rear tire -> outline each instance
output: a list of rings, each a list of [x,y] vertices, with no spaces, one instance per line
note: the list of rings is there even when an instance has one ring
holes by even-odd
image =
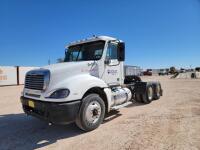
[[[146,88],[146,90],[142,97],[142,99],[143,103],[147,104],[151,103],[153,99],[153,95],[154,91],[153,90],[153,86],[151,85],[147,85]]]
[[[79,111],[78,117],[76,119],[76,125],[81,129],[85,131],[91,131],[99,127],[99,126],[103,121],[105,114],[105,106],[104,102],[101,97],[97,94],[90,94],[83,98],[80,110]]]
[[[143,103],[142,96],[141,94],[137,93],[136,93],[135,97],[135,101],[141,103]]]
[[[156,100],[160,99],[161,93],[161,85],[160,84],[156,84],[154,88],[154,100]]]

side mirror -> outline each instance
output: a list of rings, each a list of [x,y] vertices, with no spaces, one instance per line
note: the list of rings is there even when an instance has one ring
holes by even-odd
[[[118,61],[124,61],[125,59],[125,43],[124,42],[120,42],[119,44],[118,42],[118,47],[117,52],[118,50],[117,54],[118,54],[117,58],[118,56]]]

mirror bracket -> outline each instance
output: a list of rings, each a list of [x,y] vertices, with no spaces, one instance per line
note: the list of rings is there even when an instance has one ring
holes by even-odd
[[[104,62],[104,63],[108,65],[110,63],[110,59],[106,58]]]

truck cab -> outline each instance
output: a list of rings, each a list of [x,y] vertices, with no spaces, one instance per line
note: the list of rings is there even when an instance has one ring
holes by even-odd
[[[75,45],[72,44],[67,47],[66,48],[66,53],[65,57],[64,62],[77,62],[79,63],[84,61],[85,62],[89,65],[88,72],[89,70],[90,74],[98,78],[103,80],[106,84],[111,85],[119,84],[122,85],[123,83],[124,77],[123,73],[124,59],[124,43],[116,39],[109,37],[101,36],[88,41],[89,42],[84,42],[79,44],[75,43]]]
[[[155,99],[159,99],[162,94],[161,86],[159,82],[142,82],[139,77],[133,76],[126,79],[124,73],[125,47],[125,43],[121,40],[112,37],[104,36],[94,36],[94,37],[69,43],[65,48],[65,55],[64,62],[43,67],[39,69],[30,71],[26,74],[25,83],[21,98],[21,101],[23,109],[26,114],[31,115],[51,123],[60,124],[65,124],[73,122],[76,122],[77,126],[83,130],[88,131],[96,129],[102,122],[106,113],[108,113],[112,110],[118,109],[129,104],[134,100],[145,103],[149,103]]]

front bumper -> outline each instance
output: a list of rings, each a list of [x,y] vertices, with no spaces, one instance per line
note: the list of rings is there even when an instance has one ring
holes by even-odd
[[[22,106],[25,113],[46,121],[51,123],[58,124],[67,124],[75,121],[76,117],[77,117],[81,102],[80,100],[75,101],[71,102],[61,102],[63,103],[49,102],[39,101],[37,100],[26,98],[22,96],[21,99]],[[30,107],[28,104],[29,101],[32,101],[34,104],[34,108]]]

